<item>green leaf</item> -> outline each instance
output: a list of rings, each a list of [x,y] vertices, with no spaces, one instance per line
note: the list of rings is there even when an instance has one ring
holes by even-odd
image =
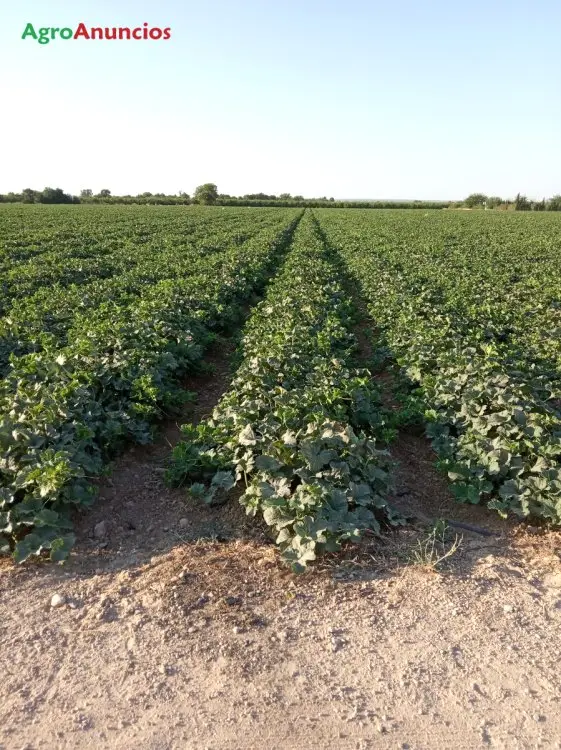
[[[230,471],[218,471],[212,479],[211,485],[213,488],[220,489],[226,492],[233,488],[236,484],[234,474]]]
[[[261,471],[272,472],[276,471],[283,466],[278,460],[273,457],[263,454],[256,456],[255,465],[257,469]]]
[[[263,517],[268,526],[273,526],[277,529],[282,529],[290,525],[295,521],[292,515],[282,508],[273,506],[268,506],[263,509]]]
[[[188,494],[195,499],[202,499],[206,493],[206,488],[204,484],[200,483],[193,483],[187,490]]]
[[[67,559],[75,542],[75,537],[72,533],[63,537],[59,537],[52,542],[51,545],[50,559],[54,562],[62,562]]]
[[[240,444],[244,446],[252,446],[256,444],[257,440],[254,432],[252,427],[248,423],[239,434],[237,439]]]
[[[16,543],[13,555],[14,559],[18,564],[23,562],[33,555],[38,555],[44,547],[41,539],[37,534],[29,533],[21,540]]]

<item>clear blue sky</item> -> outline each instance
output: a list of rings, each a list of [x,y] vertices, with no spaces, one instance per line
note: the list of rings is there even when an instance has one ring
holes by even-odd
[[[52,186],[75,192],[106,187],[117,193],[192,191],[200,182],[216,182],[221,192],[236,194],[259,191],[336,197],[458,199],[476,190],[509,198],[520,191],[535,199],[561,192],[561,3],[557,0],[474,0],[470,3],[361,0],[238,0],[118,0],[4,0],[0,6],[0,133],[1,137],[0,192]],[[20,38],[26,24],[75,28],[81,20],[89,26],[171,26],[170,41],[54,41],[47,45]]]

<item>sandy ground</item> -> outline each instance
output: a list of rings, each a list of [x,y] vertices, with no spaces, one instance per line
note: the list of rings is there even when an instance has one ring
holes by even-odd
[[[7,561],[0,568],[0,749],[44,748],[248,749],[377,748],[561,748],[560,675],[558,652],[561,634],[561,548],[559,535],[504,522],[484,509],[458,506],[449,497],[445,482],[433,469],[433,456],[424,438],[402,434],[392,451],[399,462],[395,503],[420,519],[418,523],[382,540],[370,540],[338,557],[326,558],[307,576],[294,577],[279,564],[275,549],[256,522],[246,519],[236,501],[215,510],[194,506],[181,491],[165,488],[161,471],[179,430],[168,424],[158,444],[131,450],[116,463],[112,478],[100,484],[101,500],[77,521],[78,547],[67,565],[32,564],[17,568]],[[487,534],[454,527],[460,548],[440,565],[427,564],[427,523],[436,517],[474,525]],[[188,384],[202,395],[192,415],[195,420],[208,412],[228,383],[227,367],[223,356],[215,357],[216,375]],[[50,606],[55,593],[64,597],[62,606]],[[452,538],[439,551],[451,549]]]

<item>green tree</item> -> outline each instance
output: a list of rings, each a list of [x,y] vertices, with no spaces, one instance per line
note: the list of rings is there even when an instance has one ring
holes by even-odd
[[[27,188],[22,191],[22,203],[32,203],[39,202],[40,198],[40,192],[29,188]]]
[[[80,192],[80,198],[83,199],[88,199],[92,198],[94,192],[90,189],[82,189]]]
[[[465,200],[464,205],[469,208],[482,207],[487,200],[487,195],[480,193],[475,193],[468,196]]]
[[[56,188],[46,187],[42,192],[39,199],[41,203],[49,204],[70,203],[72,202],[72,198],[69,194],[65,194],[61,188]]]
[[[547,206],[548,210],[553,211],[561,211],[561,195],[558,194],[549,199]]]
[[[217,186],[212,183],[207,183],[197,187],[194,194],[194,202],[204,205],[215,205],[218,198],[218,193]]]
[[[515,200],[514,206],[514,210],[519,211],[527,211],[531,210],[532,205],[526,196],[522,195],[518,193]]]
[[[495,208],[500,205],[504,203],[503,199],[497,196],[490,196],[487,200],[487,207],[490,208]]]

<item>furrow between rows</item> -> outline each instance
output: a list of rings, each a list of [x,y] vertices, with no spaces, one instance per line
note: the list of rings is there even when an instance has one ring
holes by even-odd
[[[168,476],[170,483],[185,485],[190,495],[211,504],[226,502],[229,492],[237,483],[243,487],[240,501],[250,515],[261,515],[272,531],[286,561],[299,572],[322,551],[337,551],[344,541],[360,538],[364,533],[379,533],[382,526],[402,523],[401,518],[391,508],[386,499],[391,483],[390,456],[375,443],[376,430],[380,427],[379,397],[367,371],[354,368],[350,362],[357,343],[352,331],[352,305],[341,283],[341,259],[325,245],[314,216],[307,213],[295,233],[292,247],[282,269],[271,284],[263,301],[255,308],[245,328],[241,348],[242,360],[231,386],[209,419],[196,426],[184,425],[184,440],[176,446]]]

